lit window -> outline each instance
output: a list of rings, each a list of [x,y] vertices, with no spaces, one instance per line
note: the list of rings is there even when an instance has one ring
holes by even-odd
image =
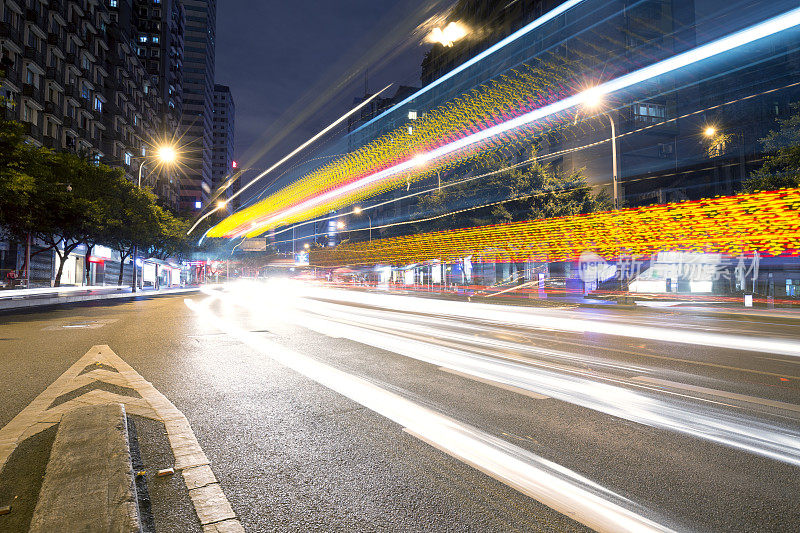
[[[152,40],[153,43],[157,44],[159,41],[159,37],[157,36],[153,36],[151,40]]]
[[[201,201],[196,201],[195,204],[195,209],[200,209],[202,208],[202,204]]]
[[[412,120],[416,120],[417,118],[417,111],[413,110],[412,110],[408,112],[408,119]]]
[[[126,165],[130,165],[132,160],[132,154],[128,153],[130,152],[125,152],[124,156],[124,160]]]
[[[96,111],[101,112],[102,112],[102,102],[99,98],[95,97],[94,108]]]
[[[141,156],[145,157],[146,155],[146,147],[144,146],[142,146],[141,151]]]
[[[140,42],[142,43],[146,43],[148,40],[147,36],[140,36]]]
[[[109,0],[109,6],[114,8],[118,7],[118,0]]]

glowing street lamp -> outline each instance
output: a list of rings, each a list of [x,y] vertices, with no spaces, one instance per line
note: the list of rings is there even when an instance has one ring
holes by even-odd
[[[371,231],[371,218],[369,214],[364,213],[367,217],[369,221],[369,241],[371,242],[372,238]],[[359,215],[363,213],[363,209],[359,206],[355,206],[353,209],[354,214]]]
[[[165,165],[173,165],[177,160],[178,154],[175,146],[166,144],[158,147],[155,151],[155,155],[154,159],[160,164]],[[132,292],[136,293],[138,284],[137,259],[137,246],[134,244],[133,253],[133,281]],[[141,189],[142,174],[144,167],[146,156],[141,159],[143,159],[139,166],[137,184],[139,189]]]
[[[717,132],[716,128],[712,126],[708,126],[704,131],[704,135],[707,137],[711,138],[715,136]]]
[[[618,174],[616,128],[615,120],[612,115],[602,110],[603,99],[603,95],[595,89],[588,89],[582,93],[583,106],[591,110],[600,112],[609,119],[611,127],[612,167],[612,180],[613,202],[613,209],[617,211],[619,207],[618,190]]]
[[[227,203],[225,200],[219,200],[216,205],[219,209],[223,209],[226,207]]]
[[[344,229],[345,227],[345,223],[341,221],[338,221],[336,225],[338,229]]]
[[[443,28],[435,27],[428,36],[428,42],[435,43],[439,43],[446,47],[452,47],[454,42],[460,40],[468,34],[468,29],[464,25],[457,22],[451,22]]]
[[[161,145],[155,149],[155,156],[152,158],[159,164],[168,166],[176,163],[178,158],[178,152],[174,145]],[[143,160],[139,167],[138,178],[138,187],[141,188],[142,173],[144,165],[144,161]]]
[[[159,161],[163,164],[170,164],[174,163],[177,159],[177,151],[175,147],[171,145],[162,145],[157,149],[156,156]]]

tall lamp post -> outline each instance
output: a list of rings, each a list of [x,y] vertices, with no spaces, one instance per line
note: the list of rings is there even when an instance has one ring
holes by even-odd
[[[365,213],[361,207],[357,206],[353,208],[353,212],[357,215],[359,215],[363,214],[368,218],[369,224],[369,242],[371,242],[372,238],[371,218],[369,214]]]
[[[161,145],[156,151],[155,160],[162,165],[171,165],[175,163],[177,159],[177,151],[175,147],[171,145]],[[137,262],[138,248],[136,244],[134,244],[133,251],[133,277],[132,292],[137,292],[138,282],[138,275]],[[142,186],[142,174],[145,163],[145,158],[142,158],[142,161],[139,166],[138,173],[137,186],[140,190]]]
[[[584,106],[591,110],[597,111],[607,117],[610,123],[611,129],[612,163],[612,182],[613,210],[619,210],[619,200],[618,187],[619,177],[616,127],[616,123],[612,115],[602,109],[602,95],[590,89],[584,93]]]

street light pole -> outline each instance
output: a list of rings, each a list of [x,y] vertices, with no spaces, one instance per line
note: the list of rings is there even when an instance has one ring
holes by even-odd
[[[135,293],[137,292],[138,281],[137,262],[137,246],[134,242],[133,251],[133,277],[132,292]],[[138,177],[137,184],[139,189],[141,189],[142,174],[144,166],[144,162],[142,161],[139,166],[138,173]]]
[[[357,207],[354,207],[353,211],[356,215],[360,215],[363,213],[368,218],[369,222],[369,240],[371,243],[372,237],[372,233],[371,235],[372,227],[371,217],[369,214],[365,213],[361,207],[355,206]]]
[[[611,114],[604,112],[603,114],[607,116],[611,125],[612,164],[613,200],[613,210],[619,210],[618,185],[618,161],[616,131],[616,127],[614,119]]]
[[[583,104],[587,109],[597,110],[608,118],[611,126],[612,164],[612,181],[613,209],[618,211],[619,205],[618,183],[619,181],[616,125],[615,121],[612,115],[601,108],[603,103],[602,94],[597,92],[593,89],[589,89],[583,92]],[[577,124],[578,116],[576,113],[575,122]]]

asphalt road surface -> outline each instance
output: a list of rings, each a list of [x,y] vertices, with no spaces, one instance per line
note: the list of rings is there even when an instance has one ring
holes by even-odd
[[[94,345],[106,344],[186,415],[232,507],[248,531],[578,531],[585,530],[792,531],[800,524],[800,331],[795,319],[776,316],[709,315],[670,310],[614,310],[518,307],[302,286],[281,281],[270,284],[244,284],[202,293],[0,315],[0,428],[6,424]]]

